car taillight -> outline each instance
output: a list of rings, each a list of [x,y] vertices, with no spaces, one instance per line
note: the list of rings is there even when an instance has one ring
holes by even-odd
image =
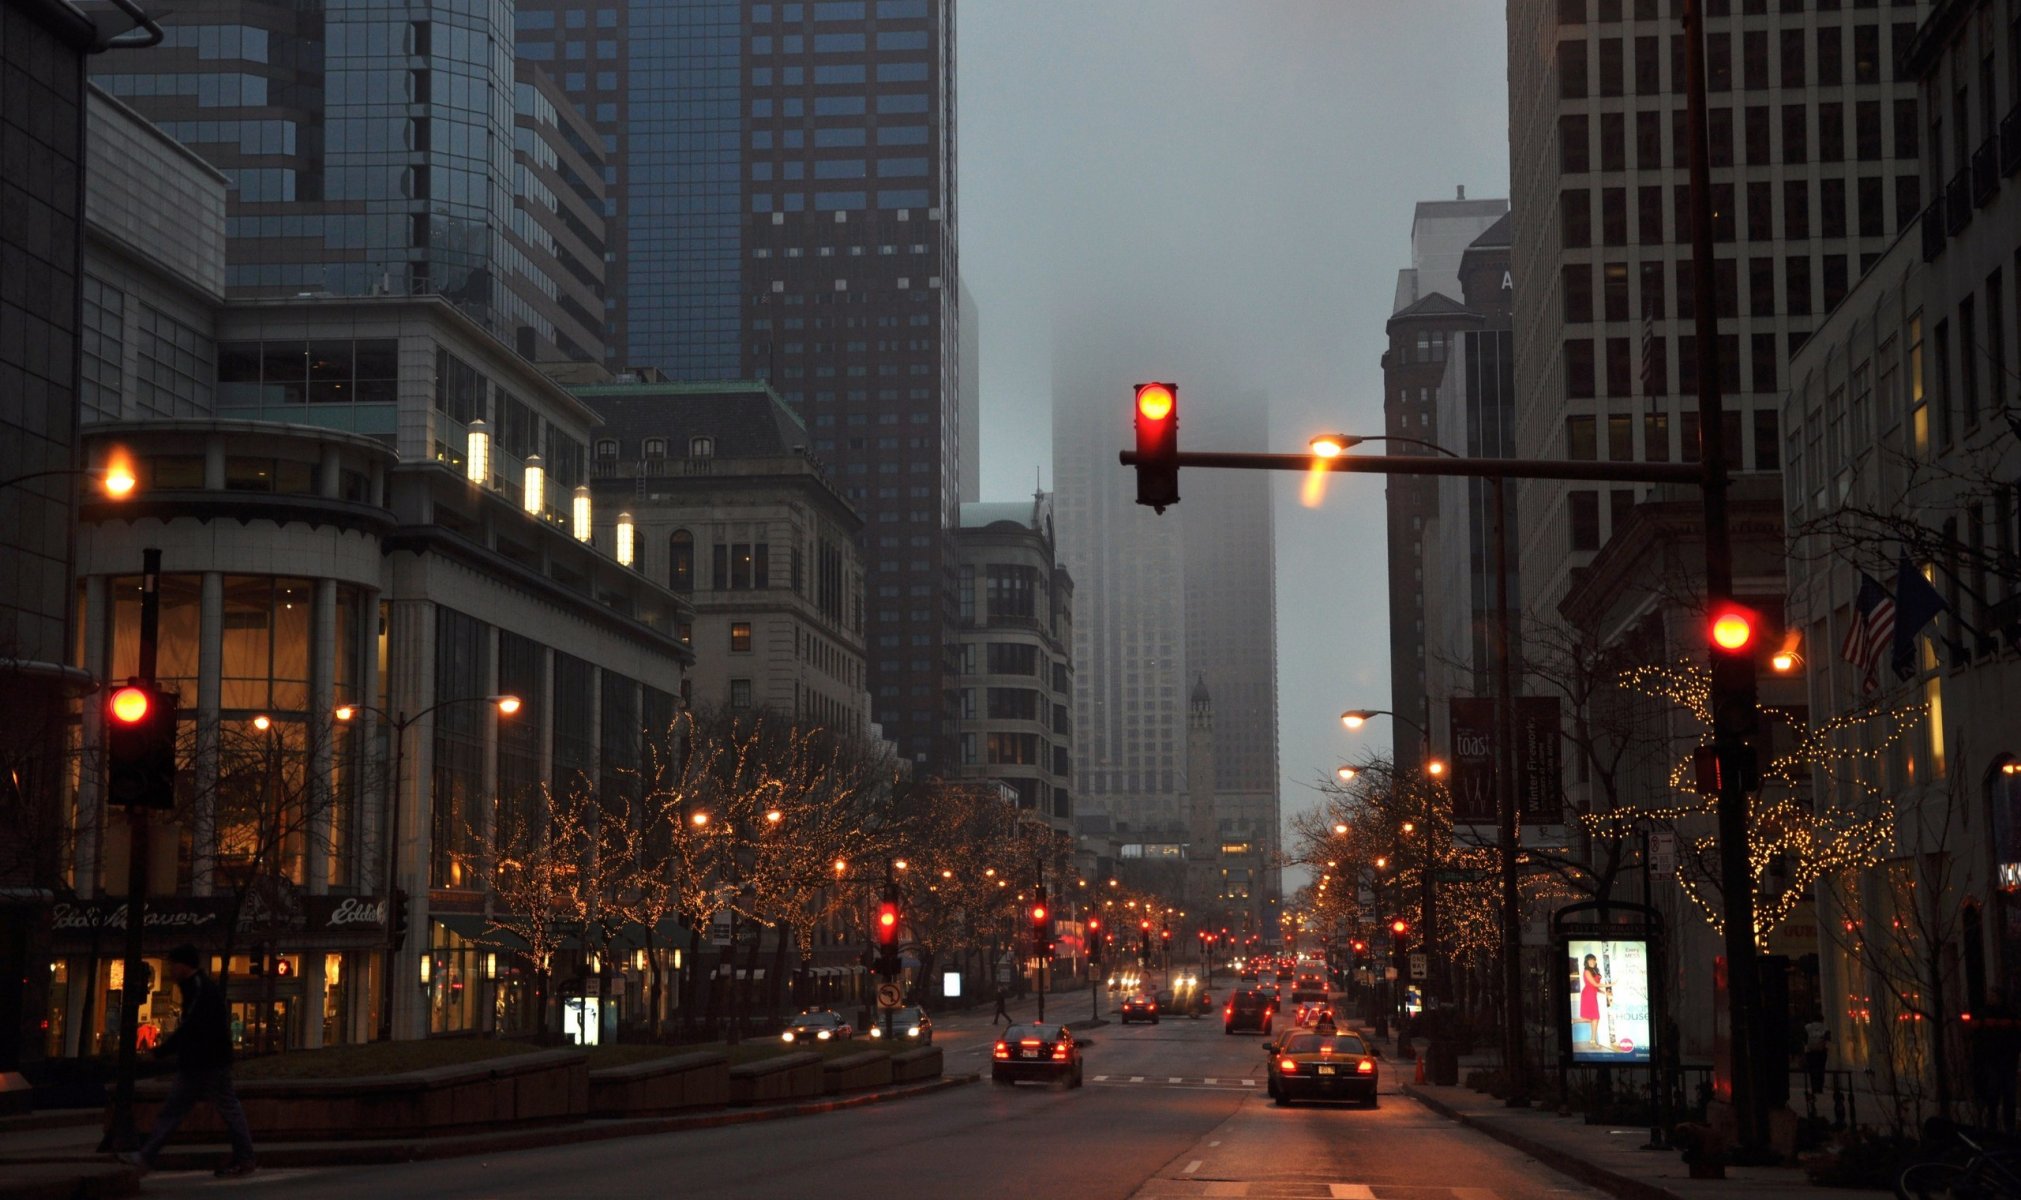
[[[1232,1003],[1224,1009],[1224,1016],[1232,1016],[1233,1010]]]
[[[1373,1061],[1368,1059],[1362,1059],[1358,1065],[1357,1072],[1361,1074],[1372,1074],[1376,1071]]]
[[[993,1058],[1002,1059],[1006,1059],[1010,1057],[1009,1049],[1006,1043],[1002,1041],[995,1042],[993,1050]]]
[[[1279,1060],[1278,1066],[1281,1072],[1286,1073],[1296,1073],[1298,1069],[1298,1064],[1296,1060],[1291,1058],[1286,1057]]]
[[[1069,1048],[1065,1043],[1055,1045],[1053,1049],[1051,1057],[1055,1060],[1067,1060],[1069,1056]]]

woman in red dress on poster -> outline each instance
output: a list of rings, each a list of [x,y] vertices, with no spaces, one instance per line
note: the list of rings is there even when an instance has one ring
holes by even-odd
[[[1583,960],[1581,992],[1579,1002],[1579,1020],[1587,1024],[1587,1040],[1589,1049],[1602,1052],[1608,1048],[1601,1043],[1601,1031],[1600,1027],[1602,1000],[1606,985],[1595,955],[1587,954]]]

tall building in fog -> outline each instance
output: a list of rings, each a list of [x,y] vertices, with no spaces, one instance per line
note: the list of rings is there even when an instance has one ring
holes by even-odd
[[[1402,456],[1437,453],[1417,442],[1426,442],[1460,451],[1441,439],[1458,432],[1440,429],[1438,395],[1452,349],[1463,331],[1479,328],[1483,319],[1461,300],[1461,261],[1470,244],[1492,226],[1505,221],[1510,207],[1505,199],[1467,200],[1461,188],[1455,200],[1418,202],[1412,222],[1410,266],[1399,270],[1393,309],[1386,326],[1388,344],[1382,357],[1385,435],[1402,440],[1385,445],[1384,452]],[[1389,475],[1385,479],[1391,687],[1390,708],[1403,718],[1393,722],[1393,760],[1403,769],[1420,767],[1425,745],[1416,727],[1431,729],[1433,708],[1445,699],[1427,690],[1431,658],[1440,649],[1428,639],[1424,561],[1428,538],[1438,513],[1439,481],[1432,476]]]
[[[1116,462],[1116,451],[1131,444],[1130,385],[1152,377],[1170,378],[1177,355],[1145,354],[1066,335],[1055,339],[1054,464],[1061,557],[1075,578],[1079,599],[1074,624],[1076,784],[1081,806],[1108,814],[1123,850],[1176,856],[1195,830],[1188,765],[1188,697],[1202,681],[1216,703],[1211,739],[1213,828],[1229,846],[1247,843],[1265,861],[1278,836],[1278,792],[1273,527],[1267,479],[1251,473],[1198,471],[1181,474],[1182,503],[1161,516],[1135,504],[1134,476]],[[1181,371],[1177,377],[1186,446],[1261,450],[1268,444],[1268,408],[1265,396]],[[1259,913],[1278,894],[1275,873],[1262,871],[1249,899]]]
[[[961,416],[953,0],[825,0],[805,3],[699,0],[613,5],[584,0],[524,0],[516,6],[517,54],[542,64],[591,120],[609,155],[610,279],[607,362],[613,367],[657,368],[676,380],[765,379],[797,414],[852,505],[865,516],[866,626],[874,717],[912,762],[951,764],[957,664],[953,661],[954,531],[959,527]]]

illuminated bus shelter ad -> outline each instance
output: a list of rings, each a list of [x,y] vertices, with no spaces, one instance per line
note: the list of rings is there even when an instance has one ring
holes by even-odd
[[[1648,1063],[1651,1058],[1650,987],[1648,943],[1643,940],[1609,940],[1571,938],[1566,941],[1570,1000],[1564,1014],[1569,1027],[1570,1058],[1572,1062],[1595,1065]]]

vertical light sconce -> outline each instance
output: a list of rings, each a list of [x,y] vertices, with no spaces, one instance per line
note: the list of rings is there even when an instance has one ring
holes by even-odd
[[[577,541],[589,542],[592,535],[592,497],[587,484],[577,486],[573,494],[572,507],[572,532]]]
[[[621,512],[618,517],[616,528],[616,557],[621,564],[628,567],[632,566],[635,558],[635,531],[632,514],[628,512]]]
[[[431,983],[432,973],[432,953],[423,951],[419,957],[419,982],[425,988]]]
[[[484,972],[486,980],[497,980],[497,954],[493,952],[486,952],[484,960]]]
[[[526,512],[537,516],[543,513],[545,508],[544,483],[544,468],[539,455],[530,455],[525,459],[524,478],[524,507]]]
[[[489,480],[489,462],[490,436],[488,426],[481,417],[472,421],[468,427],[466,462],[466,475],[469,480],[483,485]]]

